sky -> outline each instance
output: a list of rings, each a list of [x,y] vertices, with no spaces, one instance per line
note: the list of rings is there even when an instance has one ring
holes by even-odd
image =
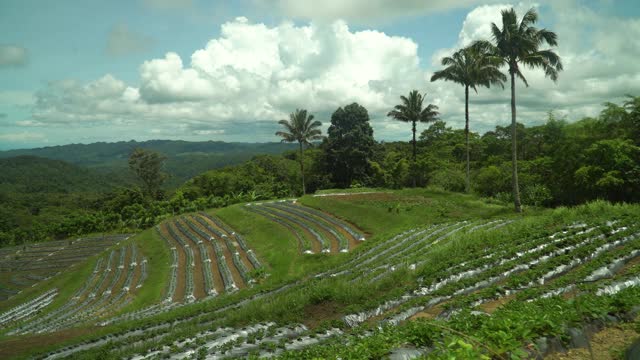
[[[256,142],[277,141],[278,121],[299,108],[305,108],[328,128],[332,111],[356,101],[368,109],[376,140],[410,140],[410,125],[385,117],[389,110],[414,88],[426,94],[426,102],[439,106],[440,118],[456,129],[464,125],[464,88],[458,84],[429,81],[433,72],[441,69],[440,59],[478,39],[491,40],[490,23],[500,24],[500,10],[513,6],[520,15],[533,6],[540,13],[537,25],[557,32],[559,45],[554,50],[560,55],[564,68],[555,84],[539,70],[524,69],[530,87],[517,83],[518,121],[530,125],[544,124],[550,111],[571,121],[598,114],[604,102],[623,102],[625,94],[640,95],[640,6],[636,0],[542,0],[534,2],[455,0],[244,0],[224,1],[182,0],[1,0],[0,5],[0,150],[105,141],[168,139]],[[492,87],[470,94],[471,131],[484,132],[510,122],[509,88]],[[429,125],[419,124],[419,132]]]

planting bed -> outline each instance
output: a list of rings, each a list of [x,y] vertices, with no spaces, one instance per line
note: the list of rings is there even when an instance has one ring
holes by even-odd
[[[17,294],[24,289],[35,285],[68,268],[77,264],[115,244],[128,238],[130,235],[106,235],[99,236],[31,244],[17,247],[5,248],[0,254],[0,291],[0,301],[9,299],[13,295]]]
[[[243,288],[252,286],[254,282],[251,272],[264,267],[253,252],[247,245],[242,237],[219,220],[205,214],[185,216],[177,220],[161,224],[158,228],[159,232],[171,246],[174,253],[174,260],[184,257],[184,262],[178,261],[172,265],[172,271],[168,289],[167,297],[179,302],[191,302],[224,293],[231,293]],[[183,287],[185,289],[183,299],[176,295],[175,289]],[[185,276],[179,276],[183,271]]]
[[[284,227],[295,235],[298,242],[300,253],[311,254],[320,252],[325,253],[346,253],[353,249],[361,242],[365,240],[364,235],[349,224],[325,212],[299,204],[294,201],[280,201],[276,202],[246,204],[246,209],[262,216]]]

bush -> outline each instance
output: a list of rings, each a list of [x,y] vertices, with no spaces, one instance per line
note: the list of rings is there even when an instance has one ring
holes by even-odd
[[[524,187],[522,194],[522,200],[523,204],[534,206],[542,206],[549,205],[553,199],[551,192],[545,185],[537,184],[534,184]]]
[[[465,188],[465,175],[462,171],[455,169],[445,168],[447,169],[438,170],[432,173],[430,183],[433,186],[440,187],[445,190],[449,191],[460,192],[464,192]]]

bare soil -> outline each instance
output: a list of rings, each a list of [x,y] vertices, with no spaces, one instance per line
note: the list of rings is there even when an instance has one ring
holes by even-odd
[[[608,360],[621,359],[624,352],[640,335],[626,324],[622,326],[609,327],[602,330],[594,335],[590,343],[592,353],[589,352],[589,349],[571,349],[566,353],[557,353],[549,355],[544,359],[555,360],[588,360],[592,359],[603,360]]]

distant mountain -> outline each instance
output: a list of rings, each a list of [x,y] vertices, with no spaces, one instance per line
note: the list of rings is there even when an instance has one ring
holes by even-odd
[[[108,176],[96,171],[68,163],[64,161],[44,158],[33,156],[24,155],[8,158],[0,159],[0,190],[20,193],[63,193],[86,192],[98,192],[108,190],[114,186],[124,184],[125,180],[114,175]]]
[[[154,140],[139,142],[133,141],[111,143],[101,142],[89,144],[75,144],[28,149],[0,151],[0,158],[4,158],[28,155],[51,159],[60,160],[76,165],[92,168],[103,173],[122,173],[127,166],[128,155],[136,148],[150,149],[161,153],[167,157],[166,170],[171,176],[168,185],[172,187],[178,186],[187,180],[207,170],[240,163],[249,159],[258,154],[280,154],[285,151],[295,149],[295,145],[279,143],[231,143],[216,141],[195,142],[166,140]]]

